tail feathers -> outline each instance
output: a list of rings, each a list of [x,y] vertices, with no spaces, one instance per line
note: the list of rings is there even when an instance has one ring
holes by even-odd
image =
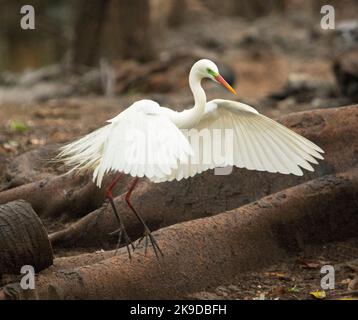
[[[72,167],[69,172],[78,171],[84,171],[89,169],[93,169],[97,167],[100,161],[110,125],[107,125],[79,139],[60,148],[60,152],[55,159],[55,160],[63,162],[67,167]]]

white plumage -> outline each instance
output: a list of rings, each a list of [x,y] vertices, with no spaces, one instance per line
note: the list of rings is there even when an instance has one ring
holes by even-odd
[[[164,181],[179,180],[190,177],[209,169],[233,165],[242,168],[246,168],[252,170],[275,172],[285,174],[304,175],[300,167],[312,172],[314,170],[310,163],[316,164],[318,163],[315,158],[322,159],[323,150],[319,147],[307,139],[269,118],[260,114],[253,108],[242,103],[220,99],[216,99],[207,104],[207,110],[201,120],[195,127],[199,132],[205,128],[211,130],[219,128],[220,130],[233,129],[234,133],[233,142],[233,156],[227,157],[221,164],[215,163],[204,163],[201,161],[197,164],[191,164],[192,157],[190,157],[188,164],[180,163],[177,169],[173,170],[171,175],[164,178],[166,179],[158,179],[154,182]],[[204,151],[203,144],[200,144],[198,153],[201,160],[204,158]],[[226,145],[224,140],[221,145]]]
[[[191,177],[206,170],[229,165],[255,170],[298,175],[303,175],[302,168],[311,171],[315,171],[310,163],[317,164],[316,158],[322,159],[323,150],[312,142],[282,125],[259,113],[253,107],[234,101],[216,99],[207,103],[205,93],[200,83],[203,78],[209,78],[222,84],[232,92],[234,91],[219,74],[216,66],[212,61],[204,59],[194,64],[190,72],[189,83],[195,97],[195,106],[191,109],[179,112],[159,106],[156,102],[149,100],[140,100],[109,121],[107,125],[70,144],[64,146],[59,155],[67,165],[72,166],[74,170],[94,169],[93,178],[100,188],[105,174],[111,171],[118,171],[137,177],[145,176],[155,182],[171,181]],[[210,146],[202,141],[194,140],[204,131],[209,134]],[[213,161],[217,153],[221,153],[220,162]],[[219,139],[215,139],[215,133],[219,129],[222,133]],[[229,141],[231,152],[224,153]],[[224,134],[225,130],[229,130],[230,136]],[[188,136],[188,132],[195,133]]]

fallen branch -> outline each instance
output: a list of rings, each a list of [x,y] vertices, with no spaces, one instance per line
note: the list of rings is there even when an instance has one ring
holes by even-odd
[[[183,298],[193,292],[214,287],[232,280],[236,276],[246,271],[258,270],[263,267],[279,261],[313,244],[319,244],[346,239],[356,236],[358,225],[357,213],[358,201],[358,168],[346,173],[322,177],[274,194],[240,208],[211,217],[187,222],[171,226],[156,232],[156,238],[165,255],[160,264],[150,249],[148,255],[144,257],[142,249],[135,252],[130,262],[123,247],[120,255],[86,266],[53,271],[49,269],[39,274],[36,283],[36,290],[24,292],[18,287],[11,287],[11,295],[5,286],[3,290],[7,298],[67,299],[164,299]]]

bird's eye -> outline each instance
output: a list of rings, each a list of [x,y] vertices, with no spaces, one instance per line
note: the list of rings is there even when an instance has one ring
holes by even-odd
[[[209,74],[214,77],[216,76],[216,71],[215,73],[212,69],[208,68],[207,69],[208,74]]]

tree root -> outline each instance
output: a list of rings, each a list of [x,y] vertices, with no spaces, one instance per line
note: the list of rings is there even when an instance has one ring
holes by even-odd
[[[193,292],[213,287],[226,282],[243,272],[257,270],[295,254],[309,245],[341,240],[356,236],[358,225],[357,213],[358,201],[358,168],[342,174],[330,175],[307,182],[266,197],[260,200],[231,211],[222,213],[215,216],[177,224],[160,230],[155,235],[165,255],[159,263],[151,250],[146,257],[141,249],[136,250],[130,262],[123,247],[119,255],[88,265],[82,265],[80,256],[76,258],[79,267],[72,267],[60,270],[47,269],[38,275],[35,290],[25,292],[14,284],[9,291],[5,286],[2,291],[6,298],[27,299],[164,299],[182,298]],[[83,260],[89,261],[88,255],[84,255]],[[66,265],[62,259],[62,266]]]
[[[57,175],[64,172],[53,166],[53,164],[49,160],[56,156],[58,152],[60,144],[50,144],[34,149],[28,151],[16,157],[15,159],[11,160],[7,166],[5,174],[8,181],[4,189],[8,189],[47,178]]]
[[[7,274],[19,274],[22,266],[27,265],[33,266],[35,270],[40,271],[48,267],[52,264],[53,258],[52,249],[45,229],[41,221],[31,207],[31,205],[21,200],[17,200],[0,206],[0,276]]]
[[[39,216],[44,217],[57,217],[61,214],[70,214],[74,216],[92,211],[100,205],[104,199],[104,190],[100,190],[93,184],[89,175],[71,175],[65,174],[57,177],[49,177],[42,180],[27,184],[22,185],[18,187],[4,191],[0,193],[0,203],[6,203],[13,200],[22,199],[30,203]]]

